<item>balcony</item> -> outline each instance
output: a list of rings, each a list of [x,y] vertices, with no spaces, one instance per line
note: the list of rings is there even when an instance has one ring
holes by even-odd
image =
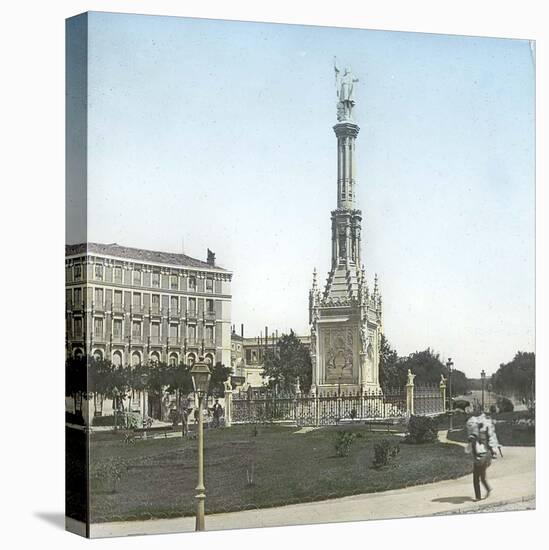
[[[216,312],[213,310],[207,310],[204,315],[205,320],[210,321],[215,321],[216,319]]]
[[[197,319],[197,314],[196,310],[188,310],[186,316],[188,320],[192,320],[196,321]]]
[[[168,337],[167,342],[169,347],[181,347],[181,339],[178,337]]]
[[[168,310],[168,314],[169,318],[179,319],[179,309],[176,307],[173,308],[171,308]]]
[[[134,315],[143,315],[145,312],[145,307],[139,304],[137,306],[136,304],[132,304],[130,311],[131,314]]]

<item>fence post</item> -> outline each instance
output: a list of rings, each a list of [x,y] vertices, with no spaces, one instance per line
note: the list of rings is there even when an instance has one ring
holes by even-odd
[[[440,391],[442,400],[442,408],[444,414],[446,411],[446,380],[443,375],[441,375],[441,379],[439,387],[440,387]]]
[[[313,392],[314,398],[315,421],[315,426],[318,427],[319,425],[319,393],[318,386],[314,386],[311,390]]]
[[[225,411],[225,426],[230,427],[232,423],[232,396],[233,392],[231,383],[229,378],[229,380],[225,382],[224,387]]]
[[[414,414],[414,381],[415,375],[413,375],[409,368],[408,373],[408,378],[406,386],[406,413],[408,417]]]

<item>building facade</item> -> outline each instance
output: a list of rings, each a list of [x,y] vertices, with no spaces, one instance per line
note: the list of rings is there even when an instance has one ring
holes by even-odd
[[[336,68],[337,110],[337,124],[333,127],[337,140],[337,208],[331,212],[332,235],[331,239],[332,261],[326,284],[322,290],[318,287],[316,269],[313,274],[313,281],[309,296],[309,318],[311,333],[311,344],[310,349],[313,368],[313,388],[320,393],[344,386],[346,391],[379,391],[379,355],[382,330],[382,302],[376,277],[373,292],[370,292],[361,258],[362,212],[357,208],[356,195],[357,180],[356,176],[355,143],[360,129],[353,119],[354,98],[353,89],[356,80],[347,68],[343,73]]]
[[[227,366],[231,365],[231,272],[215,264],[215,255],[209,250],[206,262],[185,255],[126,247],[114,244],[85,243],[66,246],[66,350],[68,356],[86,354],[111,360],[115,365],[131,366],[156,362],[177,363],[182,362],[193,363],[202,354],[208,363],[221,362]]]
[[[241,325],[240,333],[236,332],[235,327],[233,327],[231,339],[231,365],[233,369],[233,374],[231,378],[233,385],[242,389],[253,388],[258,388],[266,385],[268,381],[263,376],[263,372],[265,355],[268,350],[275,350],[279,340],[278,331],[265,338],[263,331],[258,337],[245,337],[243,325]],[[310,338],[307,334],[306,336],[296,336],[309,350],[310,344]],[[264,334],[268,334],[267,326]]]

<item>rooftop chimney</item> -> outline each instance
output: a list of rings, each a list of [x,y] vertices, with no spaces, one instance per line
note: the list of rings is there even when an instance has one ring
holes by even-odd
[[[215,267],[215,253],[213,252],[208,248],[207,251],[207,264],[213,267]]]

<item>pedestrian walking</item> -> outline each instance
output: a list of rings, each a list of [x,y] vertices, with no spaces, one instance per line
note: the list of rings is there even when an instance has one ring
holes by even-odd
[[[481,483],[486,492],[485,498],[488,498],[492,490],[487,480],[487,470],[491,464],[492,458],[496,458],[496,447],[493,443],[497,441],[492,421],[483,414],[477,417],[471,417],[467,423],[469,445],[473,461],[473,484],[476,502],[482,499],[481,489]]]
[[[212,409],[213,418],[212,427],[217,428],[220,426],[220,420],[223,415],[223,409],[221,405],[219,403],[219,399],[216,398],[213,406]]]

